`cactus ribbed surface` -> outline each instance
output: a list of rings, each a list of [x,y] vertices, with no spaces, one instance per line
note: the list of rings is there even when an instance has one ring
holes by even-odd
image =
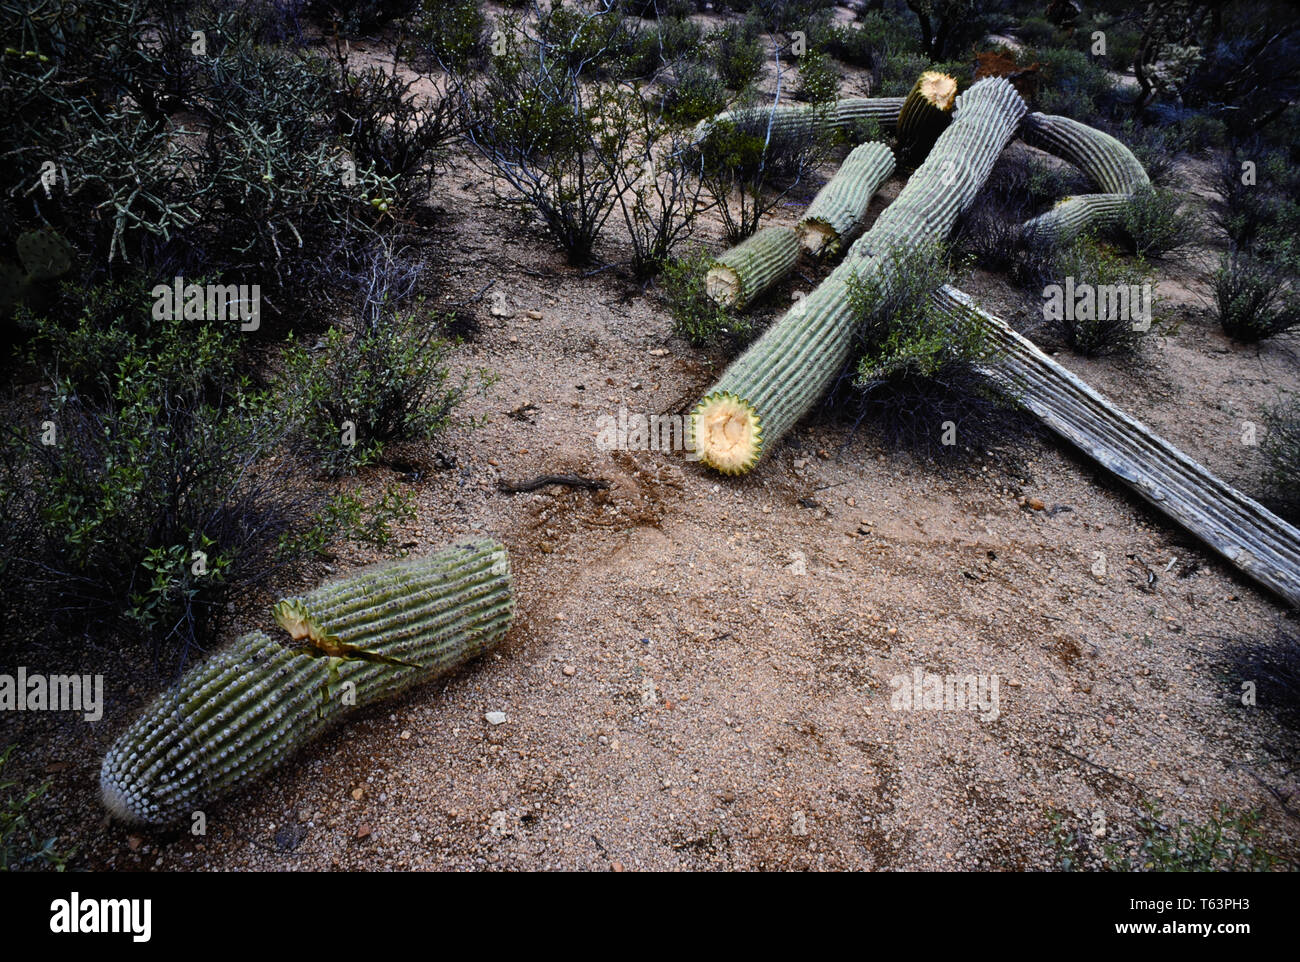
[[[1057,243],[1067,243],[1085,230],[1113,226],[1135,193],[1151,185],[1145,169],[1128,147],[1114,137],[1085,124],[1060,116],[1030,113],[1024,121],[1019,135],[1024,142],[1061,158],[1079,169],[1102,193],[1068,197],[1051,210],[1024,224],[1026,234]]]
[[[801,242],[813,255],[836,254],[845,242],[859,233],[864,225],[871,199],[879,188],[895,169],[895,159],[889,148],[879,142],[869,142],[859,146],[849,153],[839,170],[815,197],[796,227]]]
[[[952,77],[937,71],[925,71],[920,76],[899,110],[896,128],[900,155],[910,160],[927,155],[939,135],[949,124],[957,93],[957,81]]]
[[[513,618],[509,563],[504,547],[490,539],[450,547],[424,558],[378,566],[275,605],[275,619],[296,640],[307,640],[307,648],[287,647],[259,631],[245,635],[192,669],[127,729],[106,754],[101,770],[101,797],[111,812],[126,821],[159,825],[171,824],[260,778],[290,755],[363,706],[443,674],[488,650],[503,637]]]
[[[1026,236],[1045,240],[1057,245],[1067,244],[1082,232],[1092,228],[1106,228],[1117,222],[1124,209],[1132,201],[1132,196],[1127,194],[1088,194],[1063,198],[1050,210],[1026,222],[1021,228]]]
[[[697,123],[692,140],[697,143],[706,137],[713,124],[731,122],[761,124],[764,131],[769,121],[774,135],[841,131],[849,135],[860,121],[875,121],[884,130],[893,130],[905,98],[900,97],[878,98],[842,98],[828,104],[782,104],[725,111]]]
[[[726,474],[748,471],[827,390],[847,360],[857,319],[846,288],[849,276],[886,278],[893,250],[945,240],[960,212],[970,205],[1027,110],[1013,86],[1003,78],[986,78],[958,97],[953,122],[940,136],[929,156],[869,231],[853,244],[844,262],[810,294],[773,324],[725,373],[694,410],[691,425],[694,447],[701,461]]]
[[[719,305],[743,309],[794,269],[799,255],[800,245],[795,230],[789,227],[771,226],[759,231],[745,241],[721,255],[708,270],[705,281],[707,295]]]

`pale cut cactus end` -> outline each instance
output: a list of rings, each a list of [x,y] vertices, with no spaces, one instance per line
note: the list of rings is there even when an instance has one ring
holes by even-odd
[[[751,470],[762,452],[763,436],[760,416],[751,403],[743,398],[730,392],[723,391],[707,395],[695,408],[691,418],[692,440],[697,457],[713,469],[725,474],[741,474]]]

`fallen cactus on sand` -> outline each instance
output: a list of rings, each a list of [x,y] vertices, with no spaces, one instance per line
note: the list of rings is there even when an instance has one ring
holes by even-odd
[[[816,196],[796,227],[801,243],[812,255],[835,255],[863,229],[872,197],[895,170],[894,154],[884,145],[874,141],[859,146],[849,153],[841,167]]]
[[[376,566],[275,605],[274,616],[293,641],[306,641],[306,647],[289,647],[258,630],[243,636],[190,670],[121,735],[104,757],[100,775],[102,800],[109,811],[126,822],[169,825],[257,780],[321,734],[365,706],[446,673],[490,649],[502,639],[513,619],[510,566],[504,546],[484,540],[450,547],[423,558]]]

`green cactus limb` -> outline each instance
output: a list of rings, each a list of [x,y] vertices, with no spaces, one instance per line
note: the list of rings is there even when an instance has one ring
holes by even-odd
[[[770,226],[759,231],[745,241],[721,255],[707,271],[705,281],[706,292],[710,298],[720,305],[742,310],[790,273],[796,265],[800,250],[797,234],[793,228],[781,226]]]
[[[1022,124],[1019,137],[1026,143],[1069,162],[1087,176],[1103,194],[1132,194],[1151,183],[1146,171],[1126,145],[1108,134],[1069,118],[1033,112],[1027,115]]]
[[[308,642],[304,648],[287,647],[259,631],[243,636],[195,667],[127,729],[106,754],[101,769],[101,795],[108,810],[126,822],[168,825],[256,781],[312,740],[360,708],[441,675],[490,649],[503,637],[514,616],[508,556],[501,544],[485,540],[451,547],[424,558],[372,568],[275,605],[274,616],[293,639]]]
[[[1027,108],[1010,83],[1001,78],[985,78],[958,97],[953,120],[894,202],[881,213],[872,228],[851,246],[844,262],[818,287],[769,328],[723,375],[693,412],[690,429],[697,457],[713,469],[730,473],[749,471],[822,396],[848,360],[858,316],[848,294],[848,278],[887,280],[894,250],[945,240],[960,212],[970,205],[987,178],[997,158],[1016,131]],[[719,410],[716,399],[721,395],[730,401],[726,410]]]
[[[862,121],[874,121],[884,130],[893,130],[905,98],[900,97],[878,98],[844,98],[826,105],[800,104],[783,104],[726,111],[701,121],[696,126],[692,140],[697,143],[705,138],[714,124],[727,122],[744,123],[761,121],[765,126],[769,121],[774,134],[787,135],[841,132],[851,136]]]
[[[909,161],[926,156],[940,134],[949,124],[957,93],[957,81],[952,77],[937,71],[925,71],[920,76],[899,110],[896,128],[900,154]]]
[[[1063,198],[1050,210],[1026,222],[1022,227],[1025,236],[1045,241],[1055,245],[1067,244],[1080,234],[1091,229],[1103,229],[1116,224],[1125,208],[1132,200],[1131,194],[1087,194]]]
[[[839,170],[815,197],[796,227],[801,244],[812,254],[818,256],[834,254],[863,229],[872,197],[895,169],[895,159],[889,148],[879,142],[868,142],[857,147],[849,153]]]
[[[17,239],[16,246],[19,259],[33,281],[52,281],[66,274],[72,267],[72,249],[65,239],[52,230],[44,229],[24,232]]]

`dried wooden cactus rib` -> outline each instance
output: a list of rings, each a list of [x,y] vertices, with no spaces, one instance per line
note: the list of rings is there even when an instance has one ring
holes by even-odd
[[[959,97],[952,124],[943,132],[926,160],[868,232],[852,245],[844,262],[818,287],[778,320],[730,367],[696,407],[691,420],[692,439],[697,456],[712,468],[728,473],[747,472],[824,393],[847,360],[857,319],[846,287],[849,277],[875,276],[885,282],[894,251],[945,239],[957,217],[974,199],[1004,147],[1014,135],[1027,108],[1010,83],[998,77],[980,81]]]
[[[705,280],[706,294],[719,305],[743,309],[793,270],[798,260],[800,245],[795,230],[789,227],[771,226],[759,231],[745,241],[721,255],[707,271]]]
[[[309,742],[363,706],[443,674],[488,650],[502,638],[514,617],[508,556],[500,543],[484,540],[448,548],[424,558],[376,567],[275,605],[276,620],[296,639],[310,642],[307,648],[288,648],[259,631],[245,635],[192,669],[127,729],[106,754],[101,769],[101,793],[105,806],[123,821],[167,825],[257,780]]]
[[[845,243],[857,235],[864,226],[871,199],[896,168],[893,153],[883,143],[869,142],[858,146],[849,153],[841,167],[815,197],[796,227],[801,244],[812,254],[819,256],[837,254]]]

